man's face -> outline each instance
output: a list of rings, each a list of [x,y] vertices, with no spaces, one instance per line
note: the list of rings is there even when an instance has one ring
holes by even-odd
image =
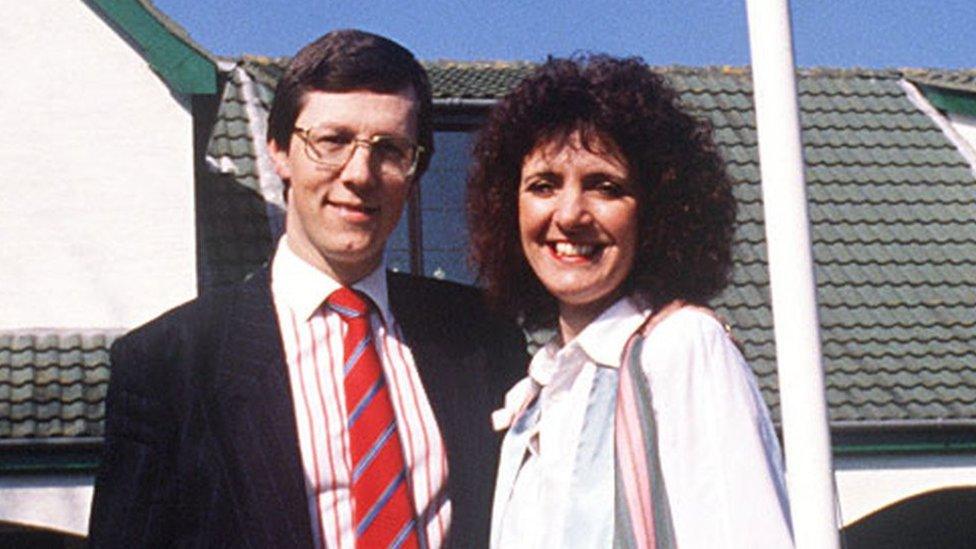
[[[307,153],[305,139],[297,133],[292,136],[288,150],[281,150],[273,140],[269,144],[278,176],[290,182],[286,214],[286,230],[289,246],[301,257],[343,284],[350,284],[366,276],[380,264],[386,241],[398,222],[411,187],[412,177],[396,176],[381,168],[376,152],[358,144],[345,164],[327,165],[313,161]],[[336,92],[310,91],[305,96],[305,103],[296,120],[295,128],[323,130],[324,134],[366,140],[379,136],[385,136],[417,142],[417,99],[411,88],[393,94],[364,91]]]

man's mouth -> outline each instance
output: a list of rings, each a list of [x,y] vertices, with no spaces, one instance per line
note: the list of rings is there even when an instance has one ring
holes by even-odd
[[[340,203],[331,201],[326,204],[331,207],[337,210],[340,216],[352,219],[362,219],[369,218],[375,215],[379,212],[379,208],[375,206],[371,206],[363,204]]]

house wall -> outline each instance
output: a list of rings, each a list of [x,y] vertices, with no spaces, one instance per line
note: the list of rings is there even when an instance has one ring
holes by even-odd
[[[94,478],[90,475],[50,474],[52,475],[21,475],[0,477],[0,520],[27,526],[60,531],[82,536],[87,535],[90,508],[93,491]]]
[[[976,487],[976,462],[971,455],[913,455],[909,456],[835,456],[834,462],[837,491],[843,527],[849,525],[881,509],[913,496],[941,489],[957,487]],[[0,477],[0,520],[62,531],[86,536],[94,479],[89,475],[23,475],[19,476]]]
[[[188,98],[175,93],[152,71],[136,49],[82,1],[34,0],[5,4],[0,26],[6,61],[0,64],[0,128],[0,166],[4,192],[0,202],[0,289],[0,328],[61,327],[107,328],[135,326],[196,294],[192,121]]]
[[[949,124],[966,143],[974,153],[970,158],[976,156],[976,117],[951,113],[948,113],[947,117]],[[976,164],[972,167],[976,172]]]
[[[913,496],[945,488],[962,487],[976,487],[976,460],[972,454],[944,455],[922,455],[903,456],[836,456],[834,460],[835,478],[843,525],[848,525],[878,510]]]

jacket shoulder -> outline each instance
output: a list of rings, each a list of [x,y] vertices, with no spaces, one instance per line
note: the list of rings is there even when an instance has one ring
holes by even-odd
[[[234,305],[249,285],[262,282],[246,281],[228,287],[211,291],[171,309],[144,324],[133,329],[115,341],[111,348],[111,377],[117,384],[140,386],[151,393],[154,385],[163,386],[189,380],[200,361],[200,356],[214,349],[220,331],[233,311]]]
[[[418,295],[470,300],[478,303],[482,303],[482,292],[476,287],[455,282],[390,271],[388,275],[388,281],[391,294],[405,292],[409,294]]]
[[[427,278],[407,274],[391,272],[388,278],[388,290],[395,314],[401,324],[419,321],[429,325],[446,324],[458,330],[469,330],[488,325],[500,325],[508,327],[514,325],[505,319],[492,313],[488,308],[482,291],[478,288],[454,282]]]
[[[479,288],[452,282],[390,272],[388,280],[390,298],[397,321],[406,332],[420,338],[437,339],[447,346],[464,346],[485,349],[515,365],[519,376],[524,372],[524,366],[527,361],[525,334],[515,322],[490,310],[483,293]]]
[[[210,324],[207,320],[219,316],[218,310],[226,303],[232,299],[232,289],[222,289],[198,297],[177,306],[165,312],[141,325],[134,328],[116,341],[113,347],[119,346],[124,347],[132,345],[167,341],[171,342],[185,335],[194,333]]]

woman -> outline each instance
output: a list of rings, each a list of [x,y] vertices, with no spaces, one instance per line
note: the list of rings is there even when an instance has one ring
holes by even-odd
[[[751,371],[720,323],[705,309],[680,303],[703,305],[727,286],[736,208],[729,181],[708,124],[682,111],[676,92],[640,60],[594,56],[547,62],[495,107],[475,146],[475,164],[468,182],[468,208],[474,260],[491,299],[501,308],[522,318],[529,329],[555,328],[555,337],[532,358],[528,377],[509,392],[505,408],[493,416],[497,429],[506,427],[492,519],[492,547],[605,547],[630,543],[641,548],[653,535],[656,547],[784,547],[792,544],[778,442]],[[628,456],[619,422],[626,406],[619,394],[644,395],[630,411],[644,422],[637,438],[646,442],[635,459],[644,465],[636,476],[620,463]]]

